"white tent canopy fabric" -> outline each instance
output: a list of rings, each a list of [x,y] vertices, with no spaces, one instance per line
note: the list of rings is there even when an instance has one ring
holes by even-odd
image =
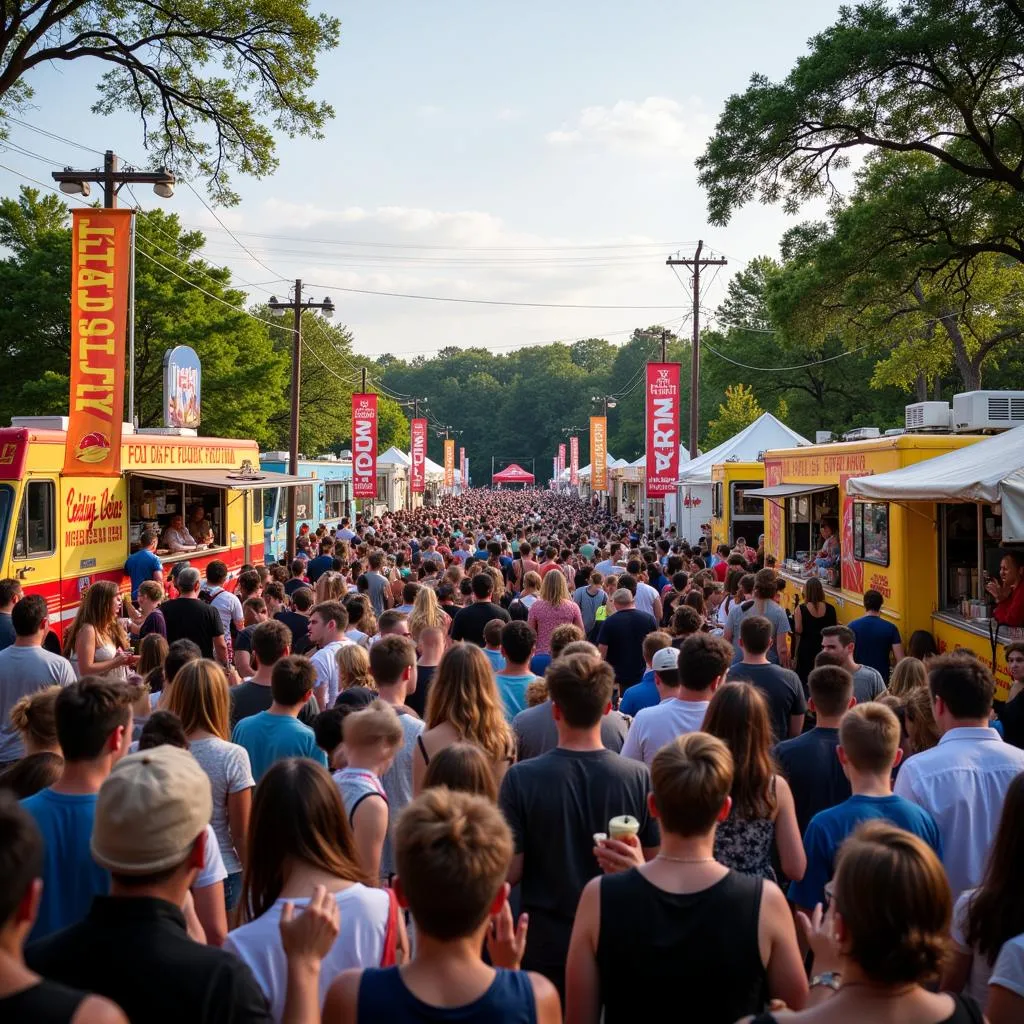
[[[679,464],[682,466],[690,461],[688,449],[680,443],[679,448]],[[638,468],[646,468],[646,453],[629,465]]]
[[[589,463],[579,469],[578,474],[581,478],[585,478],[589,479],[591,475],[591,464]],[[606,453],[606,464],[609,469],[614,468],[618,462],[610,453]]]
[[[408,454],[393,446],[378,455],[377,465],[395,465],[407,468],[411,467],[411,460]],[[444,467],[425,457],[424,462],[425,476],[430,479],[443,478],[444,474]],[[460,480],[460,472],[457,467],[454,472],[456,481]]]
[[[896,470],[877,475],[852,478],[847,481],[847,492],[855,497],[893,501],[916,501],[1002,503],[1003,542],[1024,542],[1024,425],[967,447]]]
[[[712,481],[712,466],[727,461],[755,462],[763,452],[773,449],[811,445],[810,441],[792,430],[770,413],[767,412],[734,436],[715,448],[691,461],[680,470],[679,482],[685,485],[709,485]]]

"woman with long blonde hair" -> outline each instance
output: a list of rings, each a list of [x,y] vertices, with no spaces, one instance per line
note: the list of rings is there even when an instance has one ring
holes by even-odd
[[[92,674],[127,679],[127,668],[135,665],[137,658],[131,653],[128,637],[119,619],[121,607],[121,595],[117,584],[110,580],[100,580],[91,584],[85,591],[75,618],[64,639],[64,655],[69,658],[79,679]]]
[[[493,587],[491,599],[493,603],[501,605],[505,594],[505,584],[501,572],[493,566],[487,564],[483,571],[487,572],[493,582]]]
[[[482,649],[473,644],[455,643],[442,657],[430,687],[426,708],[425,731],[419,735],[413,757],[413,779],[414,793],[420,793],[428,764],[438,752],[456,742],[469,742],[481,747],[491,762],[499,785],[515,753],[514,739],[504,716],[503,706],[491,664]]]
[[[52,785],[61,777],[64,762],[56,730],[55,711],[56,699],[62,688],[54,685],[22,697],[12,706],[9,722],[19,734],[24,747],[24,755],[0,774],[0,790],[11,791],[18,800],[22,800]]]
[[[328,602],[341,602],[348,595],[348,586],[346,578],[339,572],[328,571],[321,574],[315,585],[315,594],[316,604]]]
[[[417,593],[409,619],[410,634],[414,642],[418,644],[420,635],[424,629],[432,627],[440,629],[447,634],[451,625],[451,621],[438,602],[435,590],[430,587],[422,586]]]
[[[729,747],[734,762],[734,774],[731,792],[732,806],[728,817],[719,824],[715,837],[714,854],[716,860],[737,871],[776,880],[772,864],[772,845],[776,847],[783,872],[791,880],[800,881],[806,869],[806,856],[797,822],[793,794],[786,780],[777,770],[771,753],[774,740],[767,700],[757,688],[745,681],[720,685],[711,700],[704,718],[703,731],[720,739]]]
[[[921,689],[928,690],[927,672],[924,663],[915,657],[905,657],[896,664],[891,674],[888,687],[888,693],[903,700],[910,696],[914,691]]]
[[[369,655],[365,649],[356,643],[342,645],[337,651],[335,657],[339,672],[338,673],[339,692],[356,687],[360,687],[375,691],[377,687],[370,673],[370,666]]]
[[[570,597],[565,576],[556,568],[548,571],[543,578],[539,599],[530,606],[527,622],[537,635],[536,654],[550,654],[551,637],[557,627],[564,624],[574,624],[585,632],[584,625],[580,608]]]
[[[226,910],[233,911],[241,893],[242,873],[254,783],[248,752],[242,747],[230,742],[230,703],[228,681],[220,665],[208,658],[187,662],[177,671],[170,692],[168,707],[181,721],[190,744],[190,750],[210,779],[213,801],[211,821],[228,874],[224,884]]]

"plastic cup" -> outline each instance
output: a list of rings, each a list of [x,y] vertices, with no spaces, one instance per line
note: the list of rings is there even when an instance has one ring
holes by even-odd
[[[635,836],[639,833],[640,823],[636,818],[630,815],[621,815],[610,819],[608,826],[608,830],[609,836],[613,839],[622,839]]]

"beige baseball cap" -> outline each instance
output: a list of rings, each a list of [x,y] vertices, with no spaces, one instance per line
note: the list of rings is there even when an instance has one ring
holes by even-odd
[[[199,835],[211,821],[212,797],[208,776],[188,751],[166,745],[122,757],[100,788],[96,805],[91,845],[92,856],[98,864],[116,874],[143,875],[158,873],[180,864]]]

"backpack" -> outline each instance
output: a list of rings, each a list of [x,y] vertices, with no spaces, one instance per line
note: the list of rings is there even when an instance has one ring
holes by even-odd
[[[527,621],[529,616],[529,608],[517,597],[508,604],[507,610],[512,621]]]

